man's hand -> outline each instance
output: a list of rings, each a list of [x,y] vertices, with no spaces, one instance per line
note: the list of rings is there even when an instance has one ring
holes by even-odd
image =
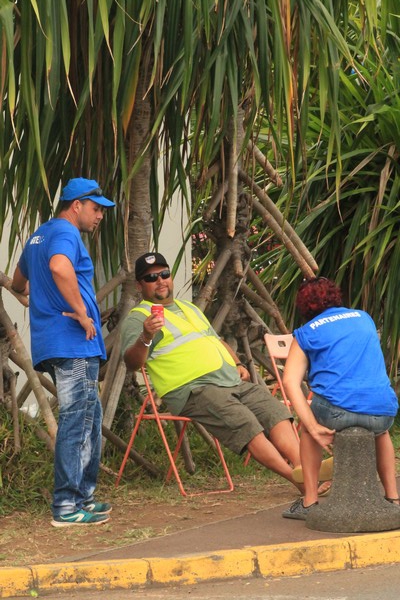
[[[332,455],[332,447],[334,439],[335,431],[317,423],[315,427],[313,427],[312,431],[308,430],[310,434],[317,443],[331,455]]]
[[[132,345],[128,347],[124,354],[124,360],[127,368],[136,371],[145,364],[152,341],[156,333],[162,328],[164,323],[162,318],[156,314],[152,314],[143,321],[143,331]]]
[[[237,367],[239,375],[242,381],[250,381],[251,379],[250,373],[249,372],[246,367],[241,364],[240,363]]]
[[[67,256],[62,254],[57,254],[52,256],[49,262],[49,267],[54,281],[60,293],[68,305],[72,308],[72,312],[63,312],[62,314],[79,322],[81,326],[86,332],[86,340],[92,340],[96,335],[96,330],[93,319],[88,317],[86,308],[80,291],[76,273],[71,262]]]
[[[86,340],[90,340],[94,338],[97,334],[93,319],[85,315],[78,315],[75,311],[74,313],[66,312],[62,312],[63,316],[69,317],[79,322],[81,326],[86,332]]]
[[[164,323],[163,319],[159,316],[155,314],[152,314],[148,317],[147,317],[143,323],[143,334],[146,340],[151,341],[154,337],[157,332],[163,327]]]

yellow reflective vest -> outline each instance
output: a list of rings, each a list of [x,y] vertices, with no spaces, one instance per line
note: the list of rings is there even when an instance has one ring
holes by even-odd
[[[180,316],[164,307],[164,315],[165,323],[161,330],[163,334],[162,340],[156,344],[146,362],[146,366],[154,387],[160,398],[169,392],[213,371],[217,370],[223,366],[224,361],[235,367],[234,360],[226,348],[216,336],[204,314],[193,304],[187,301],[181,301],[175,300],[176,305],[180,308],[186,318]],[[130,312],[137,311],[149,316],[151,312],[151,302],[143,301]]]

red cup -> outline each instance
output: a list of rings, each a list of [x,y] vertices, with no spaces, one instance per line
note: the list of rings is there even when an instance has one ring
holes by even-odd
[[[153,315],[157,315],[161,320],[162,318],[163,326],[164,324],[164,308],[162,304],[153,304],[151,307],[151,312]]]

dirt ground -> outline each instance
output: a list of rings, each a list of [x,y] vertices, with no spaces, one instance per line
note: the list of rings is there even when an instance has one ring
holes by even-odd
[[[167,534],[261,510],[276,505],[291,501],[298,496],[294,487],[279,478],[265,482],[248,477],[234,479],[235,489],[231,493],[207,495],[185,498],[180,495],[175,485],[171,483],[167,488],[163,488],[158,496],[142,497],[139,490],[124,486],[115,491],[112,498],[105,498],[98,496],[98,500],[111,500],[113,507],[110,522],[100,526],[87,526],[64,528],[55,528],[50,525],[51,514],[33,515],[26,513],[16,513],[0,518],[0,566],[14,566],[38,564],[72,559],[87,552],[112,548],[119,548],[137,541]]]

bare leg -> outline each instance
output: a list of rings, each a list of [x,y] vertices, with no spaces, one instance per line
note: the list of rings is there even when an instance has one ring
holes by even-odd
[[[300,466],[300,447],[298,438],[296,436],[291,422],[288,419],[280,422],[269,431],[269,439],[272,444],[278,451],[281,455],[291,463],[292,467]]]
[[[292,477],[292,468],[283,457],[271,441],[267,439],[263,433],[259,433],[248,443],[247,447],[252,455],[259,463],[283,477],[295,485],[297,489],[303,492],[303,485],[295,483]],[[298,443],[296,439],[297,448],[298,447]],[[300,461],[300,457],[299,455],[298,461]]]
[[[294,468],[300,466],[300,454],[301,442],[299,446],[298,437],[296,436],[292,425],[288,419],[277,424],[270,432],[269,439],[282,456],[288,460]],[[331,482],[323,482],[318,488],[318,493],[323,493],[330,489]]]
[[[301,436],[300,447],[301,461],[303,469],[305,492],[303,503],[306,508],[318,501],[318,477],[322,459],[322,448],[307,431],[303,428]]]
[[[397,490],[395,464],[395,452],[389,432],[386,432],[379,436],[375,437],[376,454],[377,466],[377,470],[387,498],[396,499],[400,498]]]

